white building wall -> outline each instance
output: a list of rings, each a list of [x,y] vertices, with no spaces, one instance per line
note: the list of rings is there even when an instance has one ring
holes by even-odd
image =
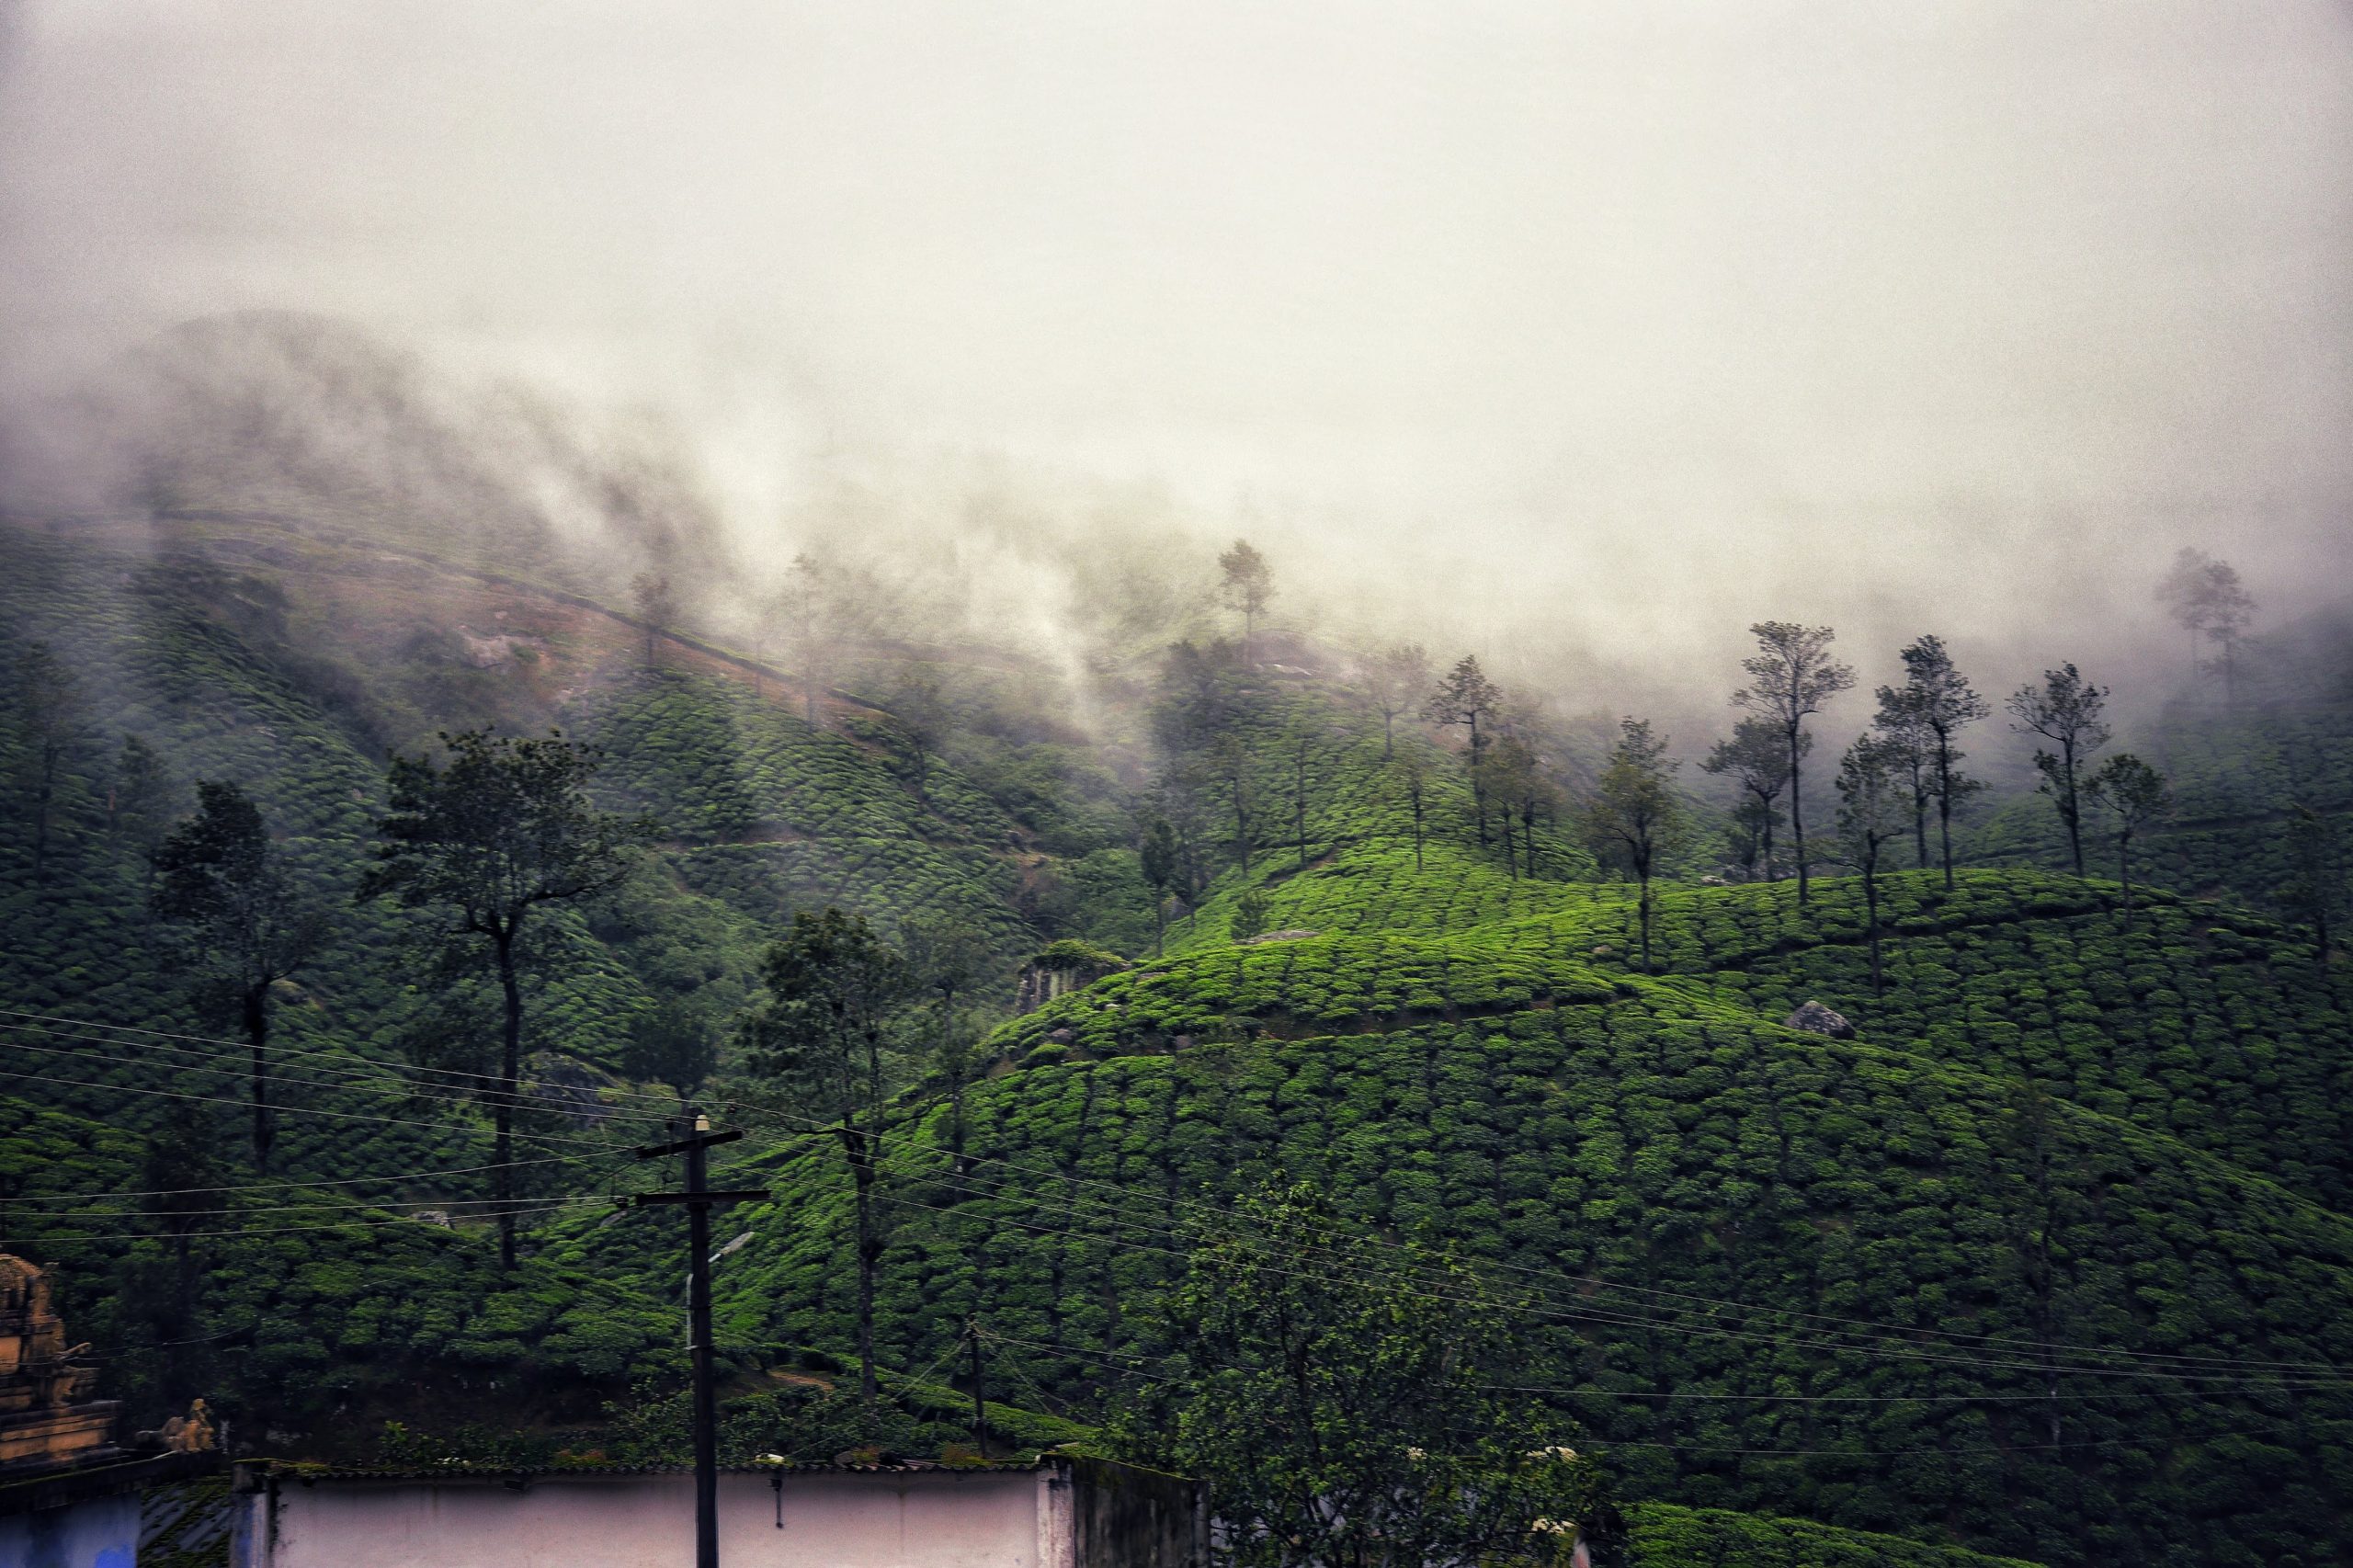
[[[693,1560],[693,1494],[690,1475],[540,1477],[514,1488],[494,1482],[279,1482],[275,1490],[242,1498],[252,1509],[237,1532],[236,1568],[676,1568]],[[777,1526],[779,1494],[767,1476],[723,1473],[719,1479],[720,1547],[726,1568],[1071,1568],[1067,1504],[1052,1506],[1048,1471],[788,1474],[783,1480],[783,1527]],[[1045,1532],[1058,1522],[1061,1542],[1050,1545]]]

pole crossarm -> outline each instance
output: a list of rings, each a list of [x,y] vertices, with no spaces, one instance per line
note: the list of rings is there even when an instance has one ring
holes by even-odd
[[[724,1131],[699,1133],[694,1136],[665,1143],[637,1147],[633,1152],[638,1159],[650,1159],[682,1153],[737,1141],[745,1136],[742,1128]]]

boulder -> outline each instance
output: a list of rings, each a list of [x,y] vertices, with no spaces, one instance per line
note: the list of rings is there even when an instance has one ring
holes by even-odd
[[[1785,1019],[1785,1027],[1841,1040],[1856,1038],[1857,1030],[1845,1017],[1817,1001],[1809,999]]]

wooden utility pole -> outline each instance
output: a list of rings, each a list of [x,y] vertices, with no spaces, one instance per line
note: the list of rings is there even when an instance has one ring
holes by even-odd
[[[633,1201],[638,1206],[682,1204],[688,1208],[689,1223],[689,1335],[696,1512],[696,1568],[719,1568],[716,1509],[716,1415],[711,1318],[709,1214],[714,1202],[767,1199],[767,1190],[710,1191],[707,1186],[707,1152],[710,1147],[743,1138],[742,1130],[711,1132],[707,1118],[688,1110],[689,1119],[680,1127],[688,1135],[672,1142],[636,1149],[638,1158],[658,1158],[679,1153],[686,1157],[686,1191],[635,1195]]]

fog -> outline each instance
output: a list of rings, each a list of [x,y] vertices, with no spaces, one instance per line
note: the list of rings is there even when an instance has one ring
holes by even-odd
[[[998,622],[1045,631],[1085,584],[1039,564],[1147,539],[1253,537],[1282,574],[1280,614],[1336,636],[1397,631],[1483,653],[1573,707],[1722,699],[1751,619],[1828,620],[1872,681],[1904,637],[1940,630],[1995,689],[2063,657],[2118,672],[2177,653],[2149,586],[2180,543],[2234,559],[2275,624],[2340,592],[2353,475],[2353,10],[2317,0],[2068,5],[1643,0],[1574,5],[686,4],[19,0],[0,28],[0,350],[17,419],[180,321],[266,308],[348,320],[461,386],[518,385],[586,427],[651,428],[755,578],[808,545],[930,539],[926,569],[974,575]]]

